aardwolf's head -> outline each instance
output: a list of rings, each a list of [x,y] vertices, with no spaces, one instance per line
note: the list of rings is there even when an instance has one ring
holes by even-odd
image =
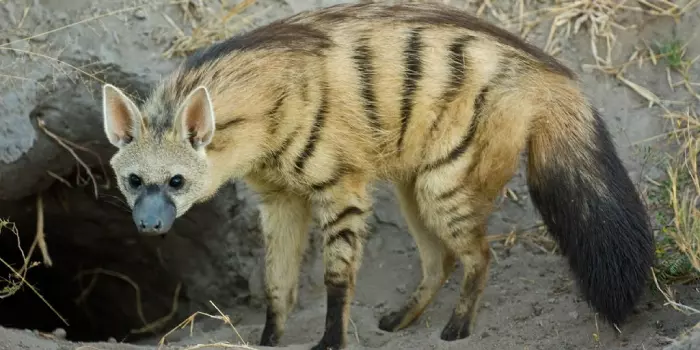
[[[152,234],[165,234],[171,227],[175,219],[185,213],[193,204],[199,200],[208,186],[209,170],[204,148],[211,142],[215,128],[215,119],[209,93],[205,87],[201,86],[192,91],[176,109],[174,115],[144,115],[150,112],[139,110],[135,103],[120,90],[114,86],[107,84],[103,88],[104,130],[109,141],[119,149],[109,162],[116,174],[118,186],[132,210],[134,222],[140,232]]]

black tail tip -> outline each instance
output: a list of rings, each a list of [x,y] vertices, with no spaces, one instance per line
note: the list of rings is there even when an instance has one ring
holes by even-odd
[[[579,286],[589,304],[598,315],[600,320],[611,325],[620,326],[627,322],[634,313],[640,301],[650,286],[651,274],[655,258],[654,253],[654,244],[651,234],[647,235],[640,233],[624,245],[620,244],[620,247],[626,246],[627,252],[617,252],[613,250],[593,252],[587,256],[588,269],[577,270],[579,278]],[[598,260],[593,256],[599,256]]]

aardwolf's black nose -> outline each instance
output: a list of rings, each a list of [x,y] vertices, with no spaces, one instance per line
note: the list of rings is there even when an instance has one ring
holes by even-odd
[[[151,216],[144,219],[141,219],[138,227],[140,232],[144,232],[163,233],[159,231],[164,227],[161,219]]]
[[[133,219],[139,232],[145,234],[150,234],[161,235],[167,233],[170,229],[175,219],[176,213],[175,205],[167,195],[156,187],[154,188],[149,188],[136,199],[133,211]]]

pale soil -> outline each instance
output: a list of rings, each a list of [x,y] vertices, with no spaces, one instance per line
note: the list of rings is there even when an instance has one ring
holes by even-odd
[[[439,335],[449,316],[456,299],[461,270],[456,272],[416,324],[400,332],[387,334],[376,327],[383,313],[400,305],[420,279],[420,265],[415,247],[395,206],[378,206],[372,224],[376,231],[369,240],[359,278],[349,334],[349,349],[661,349],[700,320],[700,316],[686,316],[664,305],[664,300],[651,287],[634,316],[621,329],[621,335],[604,324],[598,324],[594,315],[575,290],[564,260],[529,240],[520,240],[511,249],[498,242],[493,244],[496,254],[474,335],[462,341],[447,343],[440,340]],[[598,72],[584,72],[580,65],[592,62],[588,34],[580,33],[563,46],[562,61],[580,73],[586,91],[605,115],[633,179],[643,187],[647,185],[644,176],[656,178],[663,173],[631,145],[661,133],[667,127],[659,107],[648,109],[643,98],[615,79]],[[73,27],[54,34],[48,39],[52,44],[153,75],[166,73],[173,64],[159,56],[175,32],[158,10],[148,9],[140,16],[129,13]],[[299,305],[289,319],[282,345],[289,349],[306,349],[321,337],[325,313],[325,299],[318,245],[314,244],[304,267]],[[677,24],[670,18],[657,19],[629,16],[626,23],[640,23],[640,27],[621,34],[613,55],[615,62],[623,62],[631,53],[633,47],[643,47],[642,37],[649,42],[660,42],[675,36],[682,40],[689,40],[688,57],[699,55],[700,42],[692,36],[700,22],[700,10],[696,9]],[[69,6],[63,2],[43,0],[34,2],[23,26],[33,33],[87,18],[102,6],[117,9],[131,4],[108,0],[78,1]],[[79,344],[48,338],[31,331],[0,328],[0,349],[73,349],[81,346],[85,349],[151,349],[160,338],[140,340],[140,346],[110,343]],[[525,229],[535,224],[536,217],[524,186],[524,174],[521,169],[510,185],[522,202],[504,200],[493,216],[489,230],[493,233],[504,233],[514,228]],[[265,320],[260,301],[260,266],[254,266],[250,275],[251,302],[247,305],[225,308],[225,312],[238,320],[236,328],[244,340],[256,347]],[[218,321],[202,319],[196,323],[192,337],[186,330],[168,337],[175,347],[223,341],[238,342],[236,334]],[[626,72],[627,78],[657,93],[665,100],[688,99],[678,88],[674,93],[669,89],[663,64],[653,67],[648,64],[641,68],[632,65]],[[245,15],[266,9],[262,19],[250,23],[262,23],[292,12],[290,6],[275,0],[260,0]],[[696,307],[700,304],[700,295],[692,285],[675,289],[677,300]],[[8,12],[18,19],[22,17],[23,4],[0,1],[0,22],[9,21]],[[32,75],[16,63],[25,56],[0,51],[0,61],[13,66],[12,75]],[[547,30],[539,30],[528,39],[540,46],[544,45]],[[376,196],[391,204],[394,195],[382,186]],[[167,13],[184,28],[177,9],[171,7]],[[27,50],[47,42],[12,44]],[[658,149],[660,145],[650,142],[642,145]],[[295,3],[295,8],[315,5]],[[17,108],[23,114],[20,97]],[[12,303],[11,297],[0,303]]]

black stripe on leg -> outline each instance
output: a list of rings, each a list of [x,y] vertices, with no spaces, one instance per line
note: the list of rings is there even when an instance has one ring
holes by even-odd
[[[347,207],[342,211],[332,220],[325,224],[321,229],[326,230],[331,227],[335,225],[343,219],[348,216],[353,215],[361,215],[365,212],[363,210],[355,206],[351,206]]]
[[[418,80],[420,80],[423,74],[421,58],[421,52],[423,48],[421,41],[421,33],[424,28],[417,28],[411,30],[409,37],[407,46],[404,51],[405,61],[405,75],[403,89],[403,95],[401,103],[401,124],[400,133],[397,145],[399,153],[402,149],[405,135],[412,112],[413,108],[415,94],[418,84]]]
[[[458,185],[444,192],[437,196],[438,201],[445,201],[449,200],[459,193],[460,190],[464,188],[464,183],[460,182]]]
[[[451,215],[455,213],[464,206],[461,203],[459,204],[453,205],[453,206],[446,210],[442,212],[442,214],[447,215]]]
[[[469,222],[476,219],[481,220],[478,214],[473,212],[470,212],[466,214],[461,214],[456,216],[452,216],[449,222],[447,223],[447,227],[450,234],[455,238],[463,234],[470,235],[476,226],[474,222]],[[458,210],[454,210],[451,214],[456,214]],[[461,209],[463,207],[457,207]]]
[[[469,213],[465,214],[462,214],[451,218],[450,220],[447,224],[448,229],[453,230],[451,229],[460,228],[456,226],[458,226],[465,223],[474,218],[474,217],[473,213]]]
[[[349,229],[344,229],[332,235],[331,234],[326,243],[326,246],[330,246],[334,244],[336,240],[341,239],[347,243],[350,247],[354,247],[355,232]]]
[[[336,272],[326,272],[324,276],[324,282],[326,286],[331,285],[337,287],[347,287],[347,282],[341,282],[345,280],[341,274]]]

